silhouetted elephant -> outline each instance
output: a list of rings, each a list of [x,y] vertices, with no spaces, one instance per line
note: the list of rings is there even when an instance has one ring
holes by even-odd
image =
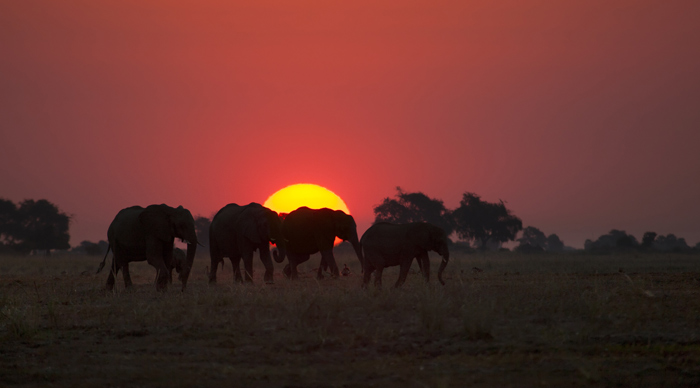
[[[413,259],[416,258],[425,280],[429,282],[430,266],[428,251],[435,251],[443,258],[438,271],[438,279],[444,285],[442,274],[449,260],[449,252],[446,233],[443,229],[429,223],[421,222],[402,224],[394,224],[382,222],[372,225],[363,235],[361,240],[364,256],[364,267],[363,288],[369,283],[372,272],[376,270],[375,285],[381,286],[381,280],[382,272],[385,267],[400,265],[400,275],[394,287],[399,287],[404,283]]]
[[[320,252],[322,257],[317,276],[323,279],[322,268],[326,263],[330,267],[332,276],[339,277],[339,270],[333,254],[334,241],[336,237],[351,242],[358,258],[362,264],[362,252],[358,238],[354,218],[340,210],[332,210],[327,208],[319,209],[311,209],[307,207],[301,207],[287,214],[282,223],[283,234],[287,240],[287,254],[289,262],[284,269],[284,274],[292,279],[298,278],[297,265],[308,260],[311,254]]]
[[[240,261],[242,257],[244,264],[246,281],[252,282],[252,276],[253,272],[252,263],[254,251],[259,250],[261,260],[265,267],[264,281],[269,284],[273,283],[273,265],[271,260],[269,242],[275,243],[277,248],[273,253],[275,261],[279,263],[283,262],[286,254],[286,242],[282,235],[281,221],[277,213],[257,203],[251,203],[245,206],[240,206],[236,204],[229,204],[224,207],[214,216],[209,229],[211,263],[209,279],[210,283],[215,283],[218,264],[223,262],[223,258],[228,256],[231,261],[235,280],[242,281],[240,269]]]
[[[113,289],[115,277],[119,270],[123,269],[124,285],[129,288],[132,284],[129,272],[128,263],[134,261],[146,261],[157,270],[156,289],[161,290],[165,289],[171,278],[171,269],[178,264],[173,257],[173,244],[176,237],[187,242],[187,250],[186,259],[181,267],[179,277],[182,282],[182,290],[184,290],[190,273],[198,241],[196,236],[193,217],[189,211],[181,206],[175,208],[162,204],[145,207],[135,206],[123,209],[116,216],[110,225],[108,231],[109,248],[97,272],[101,272],[110,249],[113,253],[112,265],[107,282],[107,289]]]

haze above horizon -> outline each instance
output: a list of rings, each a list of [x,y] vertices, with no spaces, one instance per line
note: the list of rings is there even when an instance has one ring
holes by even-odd
[[[700,241],[700,71],[700,3],[689,1],[467,1],[254,2],[204,1],[199,3],[118,1],[72,3],[40,1],[0,2],[0,196],[14,201],[45,198],[73,216],[71,245],[103,239],[114,215],[125,206],[161,203],[189,208],[194,214],[210,216],[227,203],[262,202],[282,187],[307,181],[330,189],[346,202],[357,222],[360,235],[373,220],[372,208],[395,193],[396,186],[443,200],[448,208],[456,208],[463,192],[475,192],[490,202],[502,199],[524,225],[559,235],[566,244],[577,247],[615,228],[641,237],[646,230],[683,237],[692,245]]]

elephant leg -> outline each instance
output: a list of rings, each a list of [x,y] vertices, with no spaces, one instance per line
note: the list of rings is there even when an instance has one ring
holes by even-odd
[[[248,282],[253,282],[253,257],[254,253],[253,249],[243,253],[242,257],[244,265],[245,275],[245,281]]]
[[[215,241],[211,241],[210,244],[210,259],[211,257],[210,266],[209,279],[209,283],[212,284],[216,283],[216,279],[217,271],[219,263],[223,263],[223,256],[221,254]]]
[[[417,257],[417,262],[418,262],[425,281],[426,283],[429,282],[430,270],[430,265],[429,256],[427,252],[420,254]]]
[[[165,291],[166,288],[168,288],[168,269],[164,267],[156,268],[156,290],[161,291]],[[124,274],[126,277],[126,266],[124,269]],[[131,284],[131,279],[129,279],[129,283]]]
[[[115,278],[117,274],[119,269],[116,265],[116,260],[113,256],[112,260],[112,264],[111,264],[109,273],[106,285],[106,289],[110,291],[113,290],[115,282]]]
[[[397,288],[401,286],[405,281],[412,262],[412,257],[411,259],[402,261],[400,265],[400,270],[399,277],[397,281],[394,286]]]
[[[374,267],[370,264],[368,262],[365,258],[365,262],[363,268],[363,279],[362,286],[363,288],[367,287],[370,281],[372,272],[374,271]]]
[[[274,267],[270,255],[269,244],[265,243],[264,245],[259,248],[260,258],[265,268],[264,280],[266,284],[274,284]]]
[[[321,263],[318,268],[317,273],[317,279],[321,280],[322,279],[324,278],[323,274],[324,264],[324,260],[322,257]],[[327,268],[327,265],[324,266]]]
[[[334,257],[332,249],[324,251],[321,252],[322,258],[321,263],[325,262],[330,268],[332,277],[336,278],[340,276],[339,270]],[[321,270],[323,269],[319,265],[319,269],[318,276],[320,280],[322,277]]]
[[[130,288],[133,284],[131,278],[130,279],[129,264],[127,263],[122,266],[123,271],[123,275],[125,286],[125,288]]]
[[[168,248],[172,253],[172,241],[168,244],[155,239],[147,241],[146,254],[147,262],[156,269],[157,278],[156,285],[156,289],[159,291],[163,291],[167,288],[168,282],[168,269],[165,263],[166,257],[164,254]],[[124,265],[125,277],[125,283],[127,278],[128,278],[129,285],[131,283],[131,279],[127,275],[127,265]]]
[[[171,284],[172,284],[172,268],[169,268],[168,271],[168,283]]]
[[[288,253],[289,263],[289,277],[293,280],[298,279],[298,273],[297,268],[298,264],[302,263],[309,260],[310,255],[306,254],[302,254]],[[287,272],[287,267],[285,267],[285,275]]]
[[[382,273],[384,268],[382,267],[378,267],[376,268],[375,277],[375,282],[374,280],[375,285],[377,288],[381,288],[381,283]]]
[[[320,262],[319,271],[319,277],[322,273],[323,272],[330,272],[329,269],[329,265],[325,258],[322,254],[321,264]]]
[[[209,283],[212,284],[216,283],[217,271],[219,263],[222,262],[223,264],[223,258],[219,257],[211,257],[210,267],[209,274]]]
[[[172,269],[173,269],[175,265],[174,266],[173,250],[171,249],[164,249],[163,252],[163,261],[165,265],[167,271],[166,276],[167,274],[167,282],[168,284],[172,284]]]
[[[241,282],[242,282],[242,276],[240,266],[240,262],[241,256],[239,255],[233,255],[230,257],[231,265],[232,263],[233,275],[234,281]]]

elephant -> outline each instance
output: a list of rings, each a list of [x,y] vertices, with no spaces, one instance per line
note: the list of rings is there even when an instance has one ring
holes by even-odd
[[[429,281],[430,265],[428,251],[435,251],[443,258],[438,271],[438,280],[444,285],[442,274],[449,260],[449,252],[446,233],[443,229],[432,224],[424,222],[418,222],[402,224],[395,224],[384,222],[373,224],[363,235],[361,240],[364,256],[364,265],[363,288],[369,283],[372,272],[376,270],[375,285],[380,288],[382,272],[385,267],[400,265],[400,275],[394,287],[400,287],[405,281],[413,259],[416,258],[426,283]]]
[[[118,270],[123,269],[124,284],[127,288],[132,285],[128,266],[128,262],[145,260],[157,270],[156,290],[166,290],[167,285],[172,278],[171,271],[173,267],[177,268],[179,262],[173,258],[173,244],[176,237],[187,243],[187,251],[185,260],[180,265],[179,279],[182,283],[182,290],[184,292],[192,266],[198,242],[194,225],[194,220],[189,210],[181,206],[174,208],[163,204],[145,207],[134,206],[123,209],[117,214],[108,229],[108,250],[97,272],[101,272],[110,249],[113,253],[111,269],[107,282],[107,289],[112,291]]]
[[[273,253],[275,262],[282,263],[286,255],[286,242],[282,234],[281,220],[276,212],[257,203],[253,203],[243,206],[231,203],[219,210],[212,220],[209,231],[211,264],[209,278],[209,283],[215,283],[218,264],[223,262],[223,257],[227,257],[231,260],[235,281],[242,281],[239,263],[242,257],[244,264],[246,282],[252,282],[253,269],[252,265],[254,252],[258,250],[265,269],[264,282],[272,285],[274,270],[273,265],[270,259],[270,242],[275,243],[277,248]]]
[[[285,267],[283,273],[289,278],[298,279],[297,265],[308,260],[311,254],[320,252],[322,257],[317,276],[319,279],[323,279],[322,268],[326,265],[330,266],[332,277],[339,277],[339,270],[333,254],[334,241],[336,237],[349,241],[352,245],[358,258],[362,264],[362,250],[359,242],[354,218],[340,210],[333,210],[328,208],[316,209],[311,209],[307,207],[301,207],[287,214],[282,223],[282,231],[287,241],[287,254],[289,262]]]

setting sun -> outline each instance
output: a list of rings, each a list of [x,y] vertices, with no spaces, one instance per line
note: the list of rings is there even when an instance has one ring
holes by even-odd
[[[291,185],[279,190],[269,197],[263,205],[279,213],[288,213],[300,207],[305,206],[313,209],[328,208],[335,210],[341,210],[347,214],[351,214],[343,200],[333,192],[321,186],[306,183]]]

